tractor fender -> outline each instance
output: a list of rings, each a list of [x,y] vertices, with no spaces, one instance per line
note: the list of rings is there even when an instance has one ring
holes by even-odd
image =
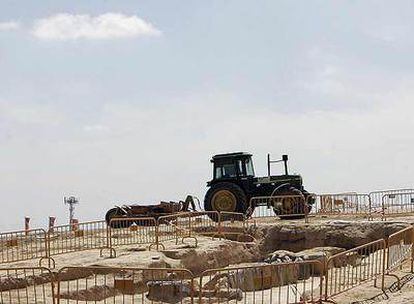
[[[286,183],[282,184],[275,188],[272,192],[270,196],[273,196],[280,191],[284,190],[285,189],[289,189],[289,191],[291,187],[292,187],[290,183]]]

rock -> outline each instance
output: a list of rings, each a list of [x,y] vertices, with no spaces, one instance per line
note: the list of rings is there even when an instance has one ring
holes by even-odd
[[[248,291],[268,289],[274,287],[280,286],[296,282],[299,276],[299,265],[285,265],[278,267],[277,265],[273,266],[266,263],[245,263],[237,265],[239,269],[217,274],[208,282],[203,286],[203,290],[208,289],[206,290],[235,289],[239,289],[246,292]]]
[[[149,263],[147,268],[153,268],[148,270],[143,270],[143,279],[145,282],[149,281],[166,279],[168,277],[168,273],[170,273],[166,270],[154,270],[152,269],[157,269],[170,268],[170,265],[166,263],[164,259],[157,255],[152,257],[151,258],[151,262]]]
[[[268,256],[265,260],[266,263],[272,263],[277,261],[278,262],[283,262],[289,259],[290,261],[295,259],[296,257],[295,253],[290,251],[284,250],[277,250],[272,253],[268,255]]]
[[[128,248],[127,251],[134,252],[141,252],[146,251],[146,248],[144,247],[137,247],[133,248]]]
[[[0,291],[4,291],[16,289],[24,288],[30,285],[29,284],[27,280],[28,279],[20,278],[8,277],[6,278],[2,278],[0,281]]]
[[[301,260],[304,261],[316,260],[321,262],[323,264],[315,266],[313,270],[311,265],[302,265],[301,270],[301,277],[307,277],[310,275],[319,275],[324,273],[325,263],[327,262],[328,258],[338,253],[345,251],[345,248],[333,247],[316,247],[311,249],[307,249],[296,253],[296,257]]]
[[[306,248],[329,246],[339,246],[348,249],[352,248],[386,237],[410,225],[407,223],[396,222],[354,221],[331,221],[327,223],[316,223],[291,225],[282,224],[266,225],[258,226],[256,233],[261,239],[260,246],[262,252],[272,252],[277,249],[287,250],[297,252]]]
[[[60,294],[61,299],[81,301],[89,301],[94,302],[99,301],[103,301],[106,299],[113,297],[118,293],[114,288],[104,285],[99,286],[93,286],[86,289],[76,290],[78,291],[62,292]]]
[[[192,288],[191,283],[186,281],[151,281],[147,283],[149,290],[147,296],[146,296],[148,300],[153,301],[167,303],[175,303],[182,302],[184,298],[191,296],[193,291]]]
[[[214,241],[211,247],[207,248],[200,247],[196,249],[181,249],[179,253],[173,255],[180,259],[180,268],[188,269],[196,275],[208,269],[221,268],[226,267],[231,264],[235,264],[245,262],[252,262],[262,260],[263,256],[257,246],[252,246],[249,244],[237,242],[219,241]]]

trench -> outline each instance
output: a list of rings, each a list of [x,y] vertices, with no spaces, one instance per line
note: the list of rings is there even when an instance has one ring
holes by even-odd
[[[408,223],[396,222],[350,221],[333,221],[322,223],[288,223],[280,221],[274,223],[258,224],[249,228],[248,232],[252,237],[240,238],[236,234],[243,231],[234,228],[227,234],[224,240],[211,240],[211,236],[205,237],[198,247],[186,246],[166,250],[153,254],[160,257],[155,266],[162,268],[182,268],[190,270],[196,276],[200,276],[205,270],[260,263],[271,263],[270,258],[275,252],[281,252],[289,257],[284,251],[300,254],[301,252],[319,247],[332,247],[344,250],[353,248],[388,236],[408,226]],[[117,295],[120,291],[113,286],[101,285],[88,290],[80,290],[76,292],[65,292],[61,298],[93,301],[106,299]],[[0,290],[3,291],[32,285],[36,282],[48,282],[51,278],[43,276],[29,278],[25,281],[20,280],[10,281],[0,280]],[[89,270],[72,270],[60,274],[61,281],[81,280],[94,275],[105,275],[112,271],[96,274]],[[150,292],[145,281],[141,280],[132,286],[131,294]],[[153,290],[165,288],[162,286],[152,286]],[[139,251],[130,254],[141,254]],[[154,292],[156,296],[162,293]],[[149,263],[148,267],[155,267]],[[113,277],[118,274],[112,273]]]
[[[196,248],[184,250],[167,250],[162,252],[166,257],[180,261],[182,267],[188,269],[197,275],[206,270],[227,267],[247,263],[265,262],[272,253],[279,251],[286,251],[296,253],[308,253],[317,248],[331,248],[333,253],[346,250],[384,238],[408,226],[408,223],[400,222],[366,221],[333,221],[322,223],[286,223],[279,221],[271,224],[258,224],[250,228],[248,232],[251,237],[237,237],[237,229],[233,228],[226,237],[227,241],[217,244],[212,244],[206,248]]]

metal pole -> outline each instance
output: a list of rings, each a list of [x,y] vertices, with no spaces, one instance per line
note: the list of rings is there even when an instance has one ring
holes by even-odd
[[[268,173],[269,178],[270,176],[270,155],[268,152],[267,157],[267,161]]]
[[[288,168],[287,164],[288,160],[288,155],[283,155],[282,157],[283,163],[284,161],[285,175],[288,175]]]

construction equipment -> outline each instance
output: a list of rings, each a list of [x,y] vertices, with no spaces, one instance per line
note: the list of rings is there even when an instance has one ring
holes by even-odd
[[[176,213],[183,212],[196,211],[195,201],[199,201],[195,196],[188,195],[184,201],[174,202],[173,201],[167,202],[163,202],[163,201],[156,205],[127,205],[117,206],[109,210],[108,211],[105,216],[105,219],[108,225],[111,225],[112,228],[124,228],[132,225],[135,223],[137,225],[144,225],[148,224],[148,221],[139,221],[140,218],[145,218],[152,217],[156,219],[162,216],[169,215]],[[111,222],[112,218],[133,218],[137,220],[132,220]]]
[[[303,188],[301,175],[289,175],[287,166],[288,156],[284,154],[281,160],[272,161],[268,154],[268,177],[255,177],[254,169],[251,154],[240,152],[215,155],[211,160],[214,166],[213,173],[213,179],[207,183],[209,189],[205,195],[204,206],[205,211],[235,212],[251,216],[257,206],[264,205],[273,209],[274,213],[281,218],[302,218],[310,210],[314,200],[307,191]],[[196,211],[195,200],[201,209],[200,203],[196,197],[188,195],[185,201],[173,202],[161,202],[156,205],[123,205],[110,209],[105,216],[106,222],[113,228],[122,228],[133,225],[146,225],[147,221],[139,221],[139,218],[145,218],[152,217],[156,219],[163,216],[181,212]],[[284,161],[285,175],[271,176],[270,164]],[[257,197],[267,197],[268,199],[256,202],[251,199]],[[114,218],[124,218],[129,220],[110,222]]]
[[[242,152],[235,153],[219,154],[212,157],[211,161],[213,164],[213,179],[206,184],[209,188],[205,196],[204,205],[204,209],[208,211],[229,212],[243,213],[249,216],[253,214],[255,208],[262,205],[266,205],[272,208],[275,214],[282,218],[303,218],[311,209],[314,200],[307,191],[303,187],[302,177],[299,175],[289,175],[287,166],[288,156],[283,154],[282,160],[272,161],[268,153],[268,176],[264,177],[255,177],[254,168],[251,154]],[[284,162],[285,175],[271,176],[271,163]],[[268,197],[269,199],[260,201],[250,200],[256,197]]]

